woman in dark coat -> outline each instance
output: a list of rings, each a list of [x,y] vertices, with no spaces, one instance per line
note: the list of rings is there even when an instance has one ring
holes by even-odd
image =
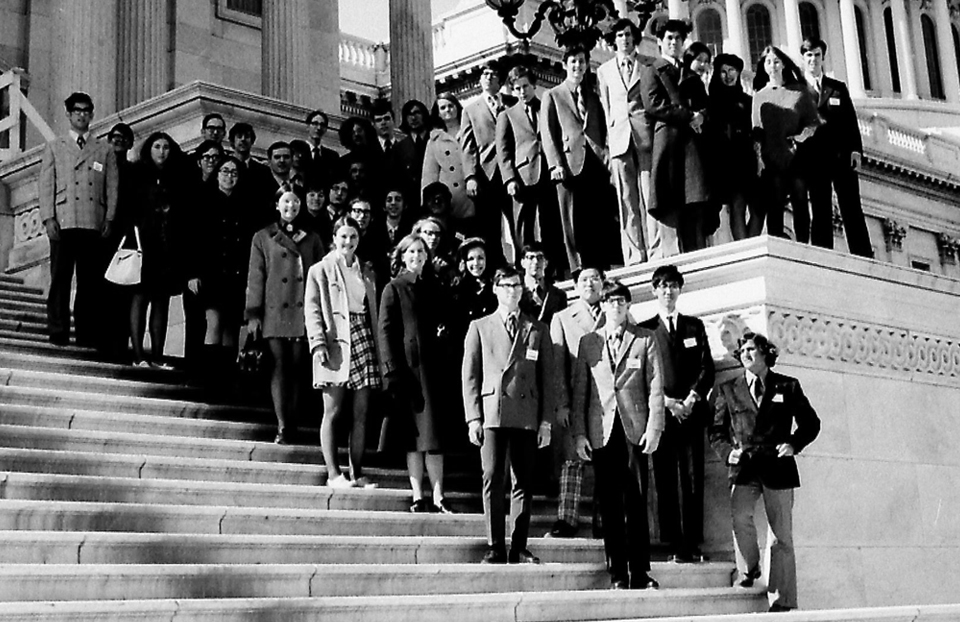
[[[759,235],[763,225],[763,215],[757,211],[753,195],[757,180],[757,159],[753,146],[751,117],[752,97],[744,92],[740,78],[744,65],[739,57],[729,54],[719,54],[714,61],[714,70],[709,89],[708,116],[710,123],[709,131],[713,141],[710,162],[711,170],[715,171],[713,189],[715,199],[728,209],[731,234],[734,240],[738,240]]]
[[[470,322],[490,314],[497,309],[497,300],[493,290],[488,268],[486,244],[482,238],[476,237],[465,240],[459,249],[460,267],[460,274],[453,283],[453,314],[455,319],[452,328],[454,341],[462,344]]]
[[[690,204],[682,217],[695,219],[696,229],[695,237],[705,244],[705,238],[713,233],[719,226],[719,205],[714,201],[713,189],[716,181],[714,173],[708,162],[712,148],[711,121],[708,115],[708,95],[704,76],[708,72],[712,59],[712,50],[701,42],[694,42],[685,51],[681,60],[682,71],[679,86],[680,96],[687,108],[704,116],[704,122],[699,132],[694,132],[686,157],[687,170],[701,170],[704,178],[704,200],[696,205]]]
[[[306,279],[309,269],[323,257],[324,247],[316,233],[304,231],[295,222],[300,209],[300,198],[289,188],[279,190],[277,202],[278,220],[255,234],[251,247],[248,274],[245,317],[248,323],[248,333],[262,335],[269,347],[273,364],[271,376],[271,394],[278,423],[278,432],[275,442],[279,444],[289,444],[296,423],[295,418],[298,406],[302,372],[308,361],[304,310]]]
[[[181,293],[189,280],[191,288],[196,288],[196,264],[189,252],[194,247],[190,239],[190,226],[184,180],[186,176],[185,158],[176,142],[168,134],[157,132],[148,137],[141,148],[139,161],[135,164],[134,209],[133,223],[139,233],[143,256],[141,283],[134,289],[130,314],[130,325],[133,342],[134,364],[139,367],[168,367],[160,362],[166,338],[170,298]],[[143,348],[148,306],[150,310],[149,328],[152,347],[152,362],[147,361]],[[135,237],[132,231],[127,240]]]
[[[386,438],[393,440],[407,452],[406,459],[413,499],[410,512],[433,512],[450,513],[443,494],[442,416],[449,417],[450,411],[441,401],[444,394],[443,372],[448,368],[440,338],[445,330],[443,323],[448,307],[444,300],[445,294],[429,267],[430,258],[426,243],[419,237],[411,234],[402,239],[395,250],[392,263],[396,277],[386,286],[382,295],[379,318],[379,336],[385,374],[384,383],[391,407],[388,423],[390,431]],[[432,485],[432,502],[423,498],[424,465]]]

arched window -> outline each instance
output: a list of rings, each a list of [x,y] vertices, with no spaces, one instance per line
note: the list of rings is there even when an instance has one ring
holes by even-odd
[[[854,10],[861,64],[861,68],[863,76],[863,85],[865,90],[872,90],[872,84],[868,59],[868,53],[864,14],[860,6],[855,6]]]
[[[799,13],[801,29],[801,36],[805,39],[821,39],[819,17],[817,9],[813,3],[809,2],[801,2],[799,5]]]
[[[894,28],[891,7],[886,7],[883,12],[883,17],[885,34],[889,61],[891,73],[892,86],[894,93],[901,93],[901,88],[898,64],[894,34]]]
[[[921,22],[927,68],[931,97],[937,99],[945,99],[945,94],[944,89],[935,28],[933,21],[927,14],[921,15]]]
[[[746,20],[751,62],[753,67],[756,67],[759,61],[760,55],[764,48],[773,44],[770,12],[764,4],[755,4],[750,6],[746,13]]]
[[[723,35],[721,18],[719,12],[714,9],[704,9],[699,14],[696,20],[697,40],[705,44],[712,49],[715,55],[722,51]]]

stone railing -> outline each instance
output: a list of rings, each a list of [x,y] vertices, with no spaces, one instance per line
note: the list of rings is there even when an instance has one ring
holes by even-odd
[[[385,45],[350,35],[341,34],[339,46],[339,58],[341,66],[353,66],[363,69],[376,71],[382,69],[379,65],[384,60],[379,52]]]
[[[883,116],[873,113],[859,112],[858,117],[859,128],[867,155],[883,160],[896,162],[920,169],[920,172],[957,183],[960,169],[960,143],[950,138],[902,125]]]

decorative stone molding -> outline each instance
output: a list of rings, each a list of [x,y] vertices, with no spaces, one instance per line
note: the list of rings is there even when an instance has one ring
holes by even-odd
[[[777,345],[782,353],[912,374],[960,380],[960,340],[946,337],[917,334],[908,330],[864,323],[852,320],[822,316],[812,313],[771,309],[767,316],[770,340]]]
[[[14,221],[14,245],[21,244],[38,237],[44,233],[44,228],[40,218],[40,213],[39,208],[35,208],[16,214]]]
[[[937,244],[941,261],[943,263],[956,263],[958,254],[960,251],[960,238],[953,237],[946,233],[942,232],[937,235]]]
[[[902,250],[903,242],[907,232],[906,228],[901,226],[894,219],[888,218],[883,221],[883,233],[886,245],[888,251],[897,250]]]

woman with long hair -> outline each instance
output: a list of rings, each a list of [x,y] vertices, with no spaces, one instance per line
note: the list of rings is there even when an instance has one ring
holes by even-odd
[[[412,234],[404,237],[394,251],[392,264],[395,277],[384,289],[380,307],[379,326],[380,351],[383,355],[384,383],[391,407],[386,438],[406,451],[406,459],[413,500],[410,511],[415,513],[430,512],[450,513],[443,494],[442,415],[448,418],[449,410],[441,401],[445,394],[443,378],[447,368],[442,340],[445,329],[443,319],[447,312],[445,293],[431,272],[429,251],[423,239]],[[423,493],[425,467],[432,486],[431,500],[425,499]]]
[[[719,54],[714,61],[714,69],[709,88],[708,113],[713,141],[710,163],[716,182],[713,187],[715,199],[726,209],[732,238],[738,240],[759,235],[763,225],[763,214],[757,210],[754,198],[754,189],[757,179],[757,157],[753,147],[751,114],[752,110],[752,98],[744,90],[740,79],[744,64],[740,57],[730,54]]]
[[[462,162],[462,152],[458,138],[460,130],[463,106],[452,93],[441,93],[432,106],[430,119],[431,129],[424,156],[420,192],[438,180],[448,187],[451,194],[451,217],[455,220],[468,223],[473,221],[476,211],[472,199],[466,195],[466,184]]]
[[[783,216],[787,197],[791,201],[795,220],[809,218],[805,186],[796,157],[798,145],[810,138],[821,123],[815,103],[800,70],[790,58],[775,46],[767,46],[761,53],[754,80],[755,95],[753,99],[752,114],[753,133],[760,164],[762,185],[764,189],[767,214],[767,231],[769,235],[785,237]]]
[[[688,180],[701,178],[701,202],[688,204],[681,214],[681,218],[688,220],[693,224],[692,230],[698,249],[706,246],[706,238],[714,232],[719,225],[719,216],[716,204],[713,200],[714,179],[711,166],[707,163],[711,147],[711,121],[707,115],[708,99],[705,77],[709,71],[713,54],[709,47],[700,42],[694,42],[684,51],[681,61],[681,77],[678,85],[679,93],[685,107],[694,112],[703,115],[704,121],[699,130],[694,133],[686,148],[684,170]]]
[[[299,226],[297,218],[301,205],[299,197],[288,185],[277,193],[278,220],[256,233],[251,244],[247,285],[245,314],[249,334],[260,334],[267,342],[273,363],[270,383],[271,395],[278,424],[276,444],[288,444],[292,441],[300,398],[301,373],[307,360],[306,326],[304,317],[306,272],[323,256],[323,244],[316,233],[306,231]]]
[[[135,165],[136,214],[133,220],[141,239],[143,257],[141,283],[134,288],[129,319],[132,339],[134,366],[168,368],[161,360],[166,338],[170,298],[181,293],[189,282],[190,289],[196,289],[197,281],[194,274],[197,262],[191,261],[190,216],[187,212],[187,198],[183,181],[186,170],[185,158],[178,144],[167,133],[155,132],[148,137],[141,148],[139,161]],[[148,306],[150,311],[149,330],[152,352],[151,361],[145,356],[143,344],[146,328]],[[132,229],[127,240],[134,237]]]
[[[327,485],[336,488],[362,487],[371,488],[376,486],[362,472],[368,406],[373,392],[382,385],[377,344],[373,332],[378,323],[375,273],[370,265],[360,261],[356,254],[361,226],[352,218],[344,215],[334,223],[332,249],[308,274],[305,312],[308,338],[313,360],[313,385],[323,391],[323,416],[320,433],[323,456],[328,474]],[[344,404],[352,402],[352,424],[349,439],[349,460],[352,479],[346,477],[339,468],[335,441],[339,420],[343,417]]]

